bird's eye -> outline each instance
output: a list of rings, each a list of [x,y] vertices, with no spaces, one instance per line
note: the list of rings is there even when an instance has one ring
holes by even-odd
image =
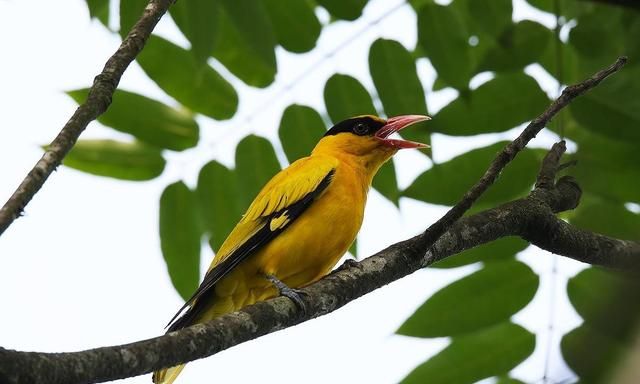
[[[363,123],[359,123],[354,126],[353,131],[356,134],[361,136],[367,134],[368,132],[368,126]]]

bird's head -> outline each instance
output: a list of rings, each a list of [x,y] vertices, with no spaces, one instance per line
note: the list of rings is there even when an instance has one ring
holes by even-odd
[[[330,153],[336,155],[348,156],[363,162],[367,165],[378,167],[401,149],[418,148],[428,148],[427,144],[419,143],[406,140],[388,138],[393,134],[413,124],[430,119],[430,117],[421,115],[408,115],[392,117],[386,120],[372,115],[362,115],[341,121],[328,130],[314,149],[314,153]]]

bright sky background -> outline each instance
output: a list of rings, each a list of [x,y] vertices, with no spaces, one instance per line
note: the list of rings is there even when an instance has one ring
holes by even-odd
[[[234,119],[222,123],[201,117],[201,146],[187,152],[170,154],[167,170],[160,178],[149,182],[126,182],[96,177],[61,166],[27,208],[26,213],[0,239],[0,306],[3,310],[0,331],[0,345],[6,348],[41,351],[71,351],[135,341],[163,334],[163,326],[183,302],[171,285],[160,251],[158,232],[158,199],[165,185],[181,178],[193,185],[201,165],[214,158],[232,166],[236,142],[250,131],[274,140],[282,109],[292,103],[308,104],[323,112],[322,92],[326,79],[335,72],[352,74],[372,90],[367,58],[370,44],[379,37],[394,38],[410,49],[415,46],[416,13],[400,1],[371,0],[363,16],[355,23],[337,22],[323,29],[316,51],[300,56],[277,49],[279,71],[275,84],[264,90],[250,88],[235,79],[233,83],[240,94],[240,108]],[[473,266],[453,270],[423,270],[364,297],[327,316],[242,345],[207,359],[190,363],[177,383],[225,382],[334,383],[393,383],[447,344],[447,339],[419,339],[394,335],[394,331],[431,293],[479,267]],[[119,37],[88,17],[85,1],[1,0],[0,5],[0,38],[2,42],[0,69],[0,200],[4,202],[41,155],[40,145],[50,142],[77,107],[63,91],[88,86],[119,44]],[[565,294],[565,281],[583,267],[578,263],[559,257],[555,275],[551,255],[530,248],[519,256],[541,274],[541,285],[535,300],[513,319],[538,335],[535,355],[515,369],[515,376],[529,383],[542,379],[549,352],[548,374],[555,382],[573,376],[560,357],[558,343],[560,336],[580,323]],[[372,191],[359,241],[360,258],[420,232],[446,210],[404,198],[401,202],[402,216],[390,203]],[[518,128],[502,135],[481,135],[470,140],[450,139],[435,134],[433,141],[435,161],[443,161],[465,151],[518,135]],[[119,88],[136,91],[175,105],[134,63],[123,78]],[[402,152],[396,162],[401,187],[406,186],[431,163],[418,153]],[[455,97],[455,90],[429,92],[435,73],[425,58],[417,66],[426,89],[430,112],[435,112]],[[537,12],[520,0],[515,1],[515,19],[532,18],[552,27],[553,17]],[[168,17],[160,21],[157,32],[186,47],[187,43]],[[92,122],[82,138],[128,137]],[[527,71],[536,75],[550,96],[558,86],[537,66],[531,66]],[[556,137],[544,132],[532,144],[548,148]],[[150,375],[129,379],[128,383],[150,383]],[[203,269],[210,262],[212,251],[203,250]],[[482,74],[472,82],[476,86],[490,78]]]

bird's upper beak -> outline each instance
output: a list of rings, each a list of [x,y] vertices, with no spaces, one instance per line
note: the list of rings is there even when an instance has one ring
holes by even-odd
[[[375,133],[375,137],[381,140],[387,146],[398,149],[419,148],[428,148],[430,145],[406,140],[388,139],[389,136],[409,126],[422,121],[430,120],[430,116],[420,115],[404,115],[389,118],[384,126],[382,127]]]

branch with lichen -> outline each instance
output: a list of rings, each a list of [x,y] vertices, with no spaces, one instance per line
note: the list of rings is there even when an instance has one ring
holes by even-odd
[[[329,313],[361,296],[440,260],[476,246],[507,236],[518,236],[543,249],[584,262],[616,269],[640,271],[640,243],[615,239],[579,229],[557,218],[556,213],[577,208],[582,191],[574,178],[566,176],[556,180],[556,173],[565,166],[559,162],[566,149],[564,141],[555,144],[544,159],[534,189],[528,196],[468,217],[460,218],[495,181],[506,166],[549,121],[560,110],[581,94],[596,86],[605,78],[622,67],[627,59],[621,57],[617,62],[581,83],[569,87],[539,116],[530,123],[520,136],[500,151],[483,176],[464,196],[461,201],[422,234],[408,240],[394,244],[382,251],[359,262],[349,262],[319,281],[303,289],[304,313],[290,299],[279,297],[255,304],[205,323],[196,325],[158,337],[129,344],[69,353],[47,353],[14,351],[0,348],[0,383],[95,383],[135,376],[209,356],[239,344]]]

